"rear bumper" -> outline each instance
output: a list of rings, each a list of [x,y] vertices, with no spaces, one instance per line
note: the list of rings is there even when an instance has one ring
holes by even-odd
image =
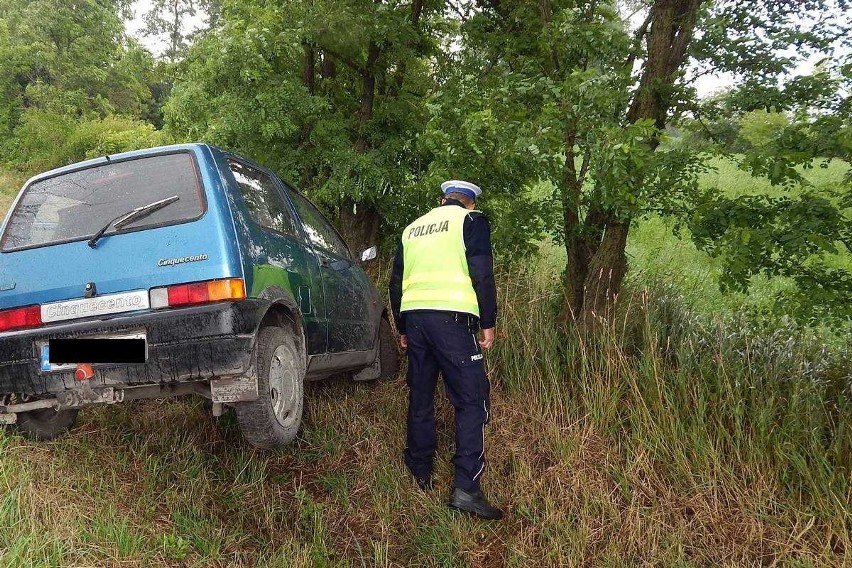
[[[0,335],[0,394],[14,393],[36,395],[61,392],[78,386],[71,372],[45,372],[41,370],[37,343],[53,338],[76,337],[91,335],[145,332],[148,346],[148,358],[145,363],[120,365],[110,364],[95,366],[91,386],[124,386],[177,383],[243,375],[249,369],[256,331],[269,303],[262,300],[247,300],[140,314],[125,314],[106,320],[82,321]]]

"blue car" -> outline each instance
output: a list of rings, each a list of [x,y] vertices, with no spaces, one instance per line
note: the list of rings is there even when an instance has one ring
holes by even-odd
[[[383,301],[359,264],[375,257],[375,246],[354,258],[338,233],[308,200],[272,172],[235,154],[201,143],[148,149],[93,159],[37,175],[25,184],[5,218],[0,239],[0,421],[35,439],[51,439],[69,430],[82,406],[196,393],[211,399],[215,416],[232,406],[244,437],[254,446],[275,449],[293,440],[302,421],[303,381],[348,372],[358,381],[394,376],[398,370],[398,355]]]

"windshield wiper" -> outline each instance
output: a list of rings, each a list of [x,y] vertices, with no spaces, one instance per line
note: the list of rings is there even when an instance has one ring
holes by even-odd
[[[173,196],[137,208],[127,213],[125,213],[111,220],[88,241],[88,247],[95,248],[97,243],[104,235],[110,227],[114,227],[117,232],[125,226],[137,220],[144,218],[165,207],[179,200],[179,196]]]

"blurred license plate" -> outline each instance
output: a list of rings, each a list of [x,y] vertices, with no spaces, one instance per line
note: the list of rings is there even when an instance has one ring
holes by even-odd
[[[52,339],[45,343],[39,344],[42,371],[59,371],[73,369],[79,363],[102,364],[121,364],[144,363],[147,358],[147,345],[145,333],[138,334],[76,338],[62,338]]]

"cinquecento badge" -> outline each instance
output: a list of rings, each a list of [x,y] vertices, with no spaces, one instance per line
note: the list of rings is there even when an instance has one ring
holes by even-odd
[[[180,264],[192,262],[206,261],[208,258],[208,254],[202,254],[198,255],[188,256],[183,257],[169,258],[158,259],[157,265],[161,267],[166,266],[174,266]]]

